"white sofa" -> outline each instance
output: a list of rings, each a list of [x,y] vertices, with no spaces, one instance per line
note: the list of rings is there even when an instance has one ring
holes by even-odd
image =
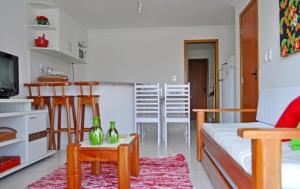
[[[217,188],[269,188],[300,189],[300,179],[298,178],[300,174],[300,151],[292,151],[290,147],[290,142],[281,142],[281,137],[269,137],[277,135],[273,132],[281,131],[294,134],[291,138],[295,135],[300,138],[300,134],[297,129],[287,129],[289,130],[274,129],[274,126],[282,113],[291,101],[295,98],[300,95],[300,87],[289,87],[285,88],[274,88],[261,91],[259,98],[259,102],[256,116],[257,122],[247,123],[221,123],[217,124],[207,123],[203,123],[203,117],[205,112],[217,111],[215,110],[196,110],[198,117],[197,123],[198,139],[197,143],[198,147],[198,159],[203,160],[204,166],[208,172]],[[275,153],[272,158],[272,154],[268,154],[268,148],[265,148],[266,144],[272,146],[272,142],[282,145],[282,165],[268,165],[268,159],[260,160],[268,156],[271,162],[280,162]],[[254,130],[259,137],[247,137],[245,133],[252,130],[244,128],[259,128],[259,130]],[[253,149],[260,145],[267,150],[264,152],[255,152],[256,156],[254,156]],[[268,139],[261,136],[259,132],[266,132]],[[257,171],[257,167],[264,167],[265,170]],[[252,145],[255,140],[257,146]],[[230,111],[227,108],[226,112]],[[260,142],[267,142],[263,144]],[[274,182],[275,184],[269,183]]]

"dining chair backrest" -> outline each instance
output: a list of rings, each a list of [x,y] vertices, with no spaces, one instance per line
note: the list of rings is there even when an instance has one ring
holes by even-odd
[[[137,118],[141,117],[150,118],[158,118],[159,120],[160,114],[160,95],[159,84],[151,84],[153,85],[147,84],[135,84],[135,111],[135,117]]]
[[[176,118],[180,119],[182,118],[186,118],[190,119],[190,85],[189,83],[185,85],[170,85],[165,83],[164,98],[165,98],[164,109],[164,114],[165,118]]]

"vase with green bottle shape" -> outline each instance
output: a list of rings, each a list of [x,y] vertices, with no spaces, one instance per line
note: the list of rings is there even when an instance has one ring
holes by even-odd
[[[100,118],[101,117],[95,116],[93,118],[93,125],[89,133],[89,140],[91,145],[101,145],[103,141],[104,137],[104,133],[101,127],[101,123]]]
[[[110,124],[110,126],[106,136],[107,140],[108,143],[110,144],[114,144],[118,143],[119,139],[119,135],[117,130],[116,127],[116,123],[115,121],[111,121]]]

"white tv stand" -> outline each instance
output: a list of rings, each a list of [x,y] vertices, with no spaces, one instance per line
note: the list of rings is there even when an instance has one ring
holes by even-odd
[[[17,137],[14,139],[2,142],[0,142],[0,156],[21,156],[21,164],[18,166],[5,171],[0,174],[0,179],[8,175],[29,165],[49,156],[53,155],[56,151],[47,151],[47,145],[46,122],[47,111],[44,110],[34,111],[31,110],[31,100],[27,99],[0,99],[0,127],[9,127],[15,129],[17,132]]]

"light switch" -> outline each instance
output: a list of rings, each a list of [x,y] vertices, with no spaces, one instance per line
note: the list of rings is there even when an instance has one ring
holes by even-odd
[[[272,49],[270,47],[268,50],[268,61],[271,62],[273,58],[273,56]]]
[[[172,76],[172,81],[176,82],[177,80],[177,76],[175,75]]]
[[[264,62],[268,63],[269,61],[268,51],[265,51],[264,56]]]

